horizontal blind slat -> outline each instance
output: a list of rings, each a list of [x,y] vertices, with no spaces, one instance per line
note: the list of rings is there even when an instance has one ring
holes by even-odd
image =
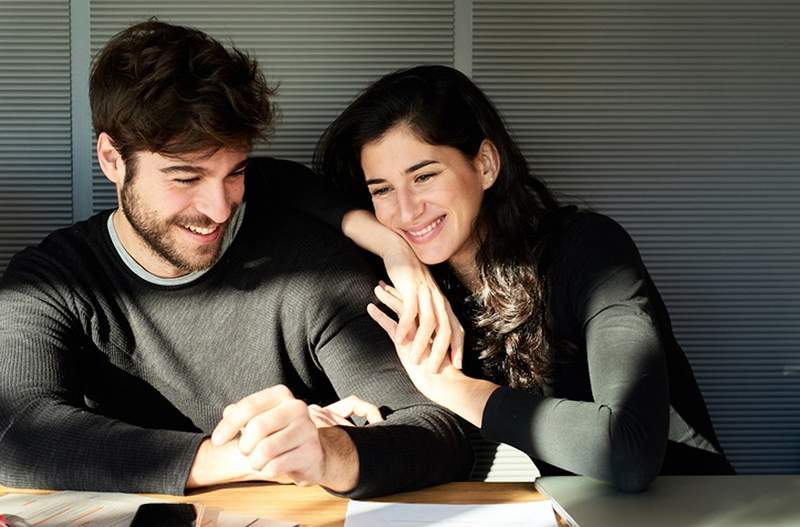
[[[4,271],[12,256],[23,248],[36,243],[53,230],[68,225],[72,219],[70,96],[70,74],[69,1],[35,2],[3,0],[0,4],[0,123],[0,276]]]

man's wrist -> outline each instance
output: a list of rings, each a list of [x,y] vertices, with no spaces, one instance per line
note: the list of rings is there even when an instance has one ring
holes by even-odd
[[[337,493],[347,493],[353,490],[358,484],[360,472],[358,453],[354,443],[350,436],[341,427],[340,426],[319,428],[319,438],[323,453],[323,469],[322,478],[319,484]]]
[[[246,458],[238,449],[236,442],[232,441],[220,446],[214,446],[209,439],[205,439],[200,445],[196,454],[186,482],[186,488],[192,488],[217,484],[255,480],[261,479],[249,464]]]

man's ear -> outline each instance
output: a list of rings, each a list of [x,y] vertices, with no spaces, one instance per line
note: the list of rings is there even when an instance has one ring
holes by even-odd
[[[111,137],[106,132],[102,132],[98,135],[96,147],[96,152],[99,165],[105,176],[119,188],[124,181],[125,175],[125,164],[119,152],[113,144]]]
[[[486,139],[482,143],[476,157],[477,166],[480,172],[481,182],[483,190],[489,189],[494,183],[499,174],[500,168],[500,157],[497,149],[491,140]]]

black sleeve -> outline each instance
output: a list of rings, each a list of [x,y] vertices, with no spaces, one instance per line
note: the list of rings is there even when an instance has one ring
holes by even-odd
[[[248,177],[247,192],[260,192],[280,206],[298,210],[314,217],[341,233],[341,220],[347,212],[358,208],[324,178],[301,164],[289,161],[266,157],[252,157],[248,159],[247,171]]]
[[[553,296],[583,335],[593,402],[537,396],[507,387],[500,388],[490,397],[483,415],[483,432],[486,437],[513,445],[535,458],[575,473],[608,481],[624,491],[642,491],[659,473],[667,443],[669,412],[669,400],[664,338],[654,317],[655,292],[634,243],[621,227],[608,218],[592,214],[581,219],[569,232],[553,285]]]
[[[65,275],[58,276],[44,271],[49,265],[45,259],[17,257],[6,271],[0,290],[0,483],[13,487],[183,494],[188,473],[203,435],[198,433],[151,429],[134,425],[93,412],[85,405],[83,384],[91,381],[81,367],[80,355],[86,338],[79,314],[83,309],[62,285],[70,279]]]
[[[430,402],[419,393],[408,378],[387,335],[366,313],[367,302],[374,301],[371,288],[375,281],[354,246],[343,240],[342,249],[320,264],[324,270],[321,281],[314,284],[320,295],[306,311],[308,329],[318,361],[340,398],[355,395],[391,413],[383,423],[359,427],[343,427],[355,444],[359,456],[360,475],[357,487],[346,496],[353,498],[363,498],[419,488],[467,477],[472,467],[472,451],[466,432],[468,424],[447,410]]]

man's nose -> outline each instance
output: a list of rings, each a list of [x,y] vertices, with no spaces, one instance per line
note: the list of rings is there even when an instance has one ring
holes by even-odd
[[[200,193],[197,199],[196,206],[197,210],[217,224],[221,224],[228,220],[231,212],[231,200],[224,185],[215,183],[206,185]]]

